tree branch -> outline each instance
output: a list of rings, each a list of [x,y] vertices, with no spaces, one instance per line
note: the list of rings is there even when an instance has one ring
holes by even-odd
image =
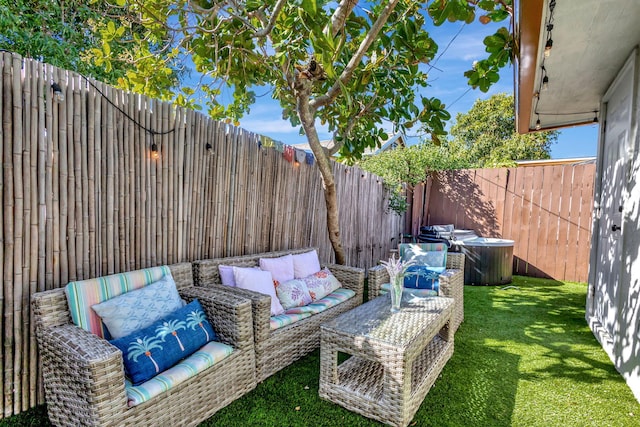
[[[357,4],[359,0],[342,0],[334,12],[331,18],[331,33],[334,38],[338,33],[344,26],[346,19],[352,11]]]
[[[270,19],[267,26],[258,31],[254,32],[255,37],[261,38],[266,37],[270,33],[274,26],[277,18],[279,14],[282,10],[286,4],[286,0],[278,0],[271,15]]]
[[[364,115],[370,111],[370,109],[374,104],[378,97],[376,93],[369,101],[366,106],[362,106],[359,112],[351,117],[348,122],[347,125],[342,133],[342,141],[338,143],[335,133],[333,139],[333,146],[328,150],[331,157],[340,150],[348,137],[360,118]]]
[[[365,54],[384,26],[397,4],[399,0],[391,0],[385,7],[367,35],[363,40],[358,49],[342,72],[338,79],[325,95],[320,96],[310,101],[310,105],[316,109],[327,105],[334,101],[341,92],[341,86],[346,84],[351,78],[355,70]]]

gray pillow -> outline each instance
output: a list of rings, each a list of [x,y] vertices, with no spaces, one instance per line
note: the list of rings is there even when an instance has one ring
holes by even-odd
[[[183,302],[180,298],[174,281],[171,275],[167,274],[157,281],[137,290],[131,291],[97,304],[91,307],[100,317],[111,335],[112,339],[123,337],[151,325],[155,321],[167,316],[183,306]]]

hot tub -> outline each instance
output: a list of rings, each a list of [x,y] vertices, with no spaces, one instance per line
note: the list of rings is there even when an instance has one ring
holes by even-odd
[[[465,254],[465,264],[464,281],[465,285],[501,285],[510,283],[512,279],[513,251],[515,241],[506,239],[483,237],[477,237],[470,239],[460,240],[453,242],[461,252]]]

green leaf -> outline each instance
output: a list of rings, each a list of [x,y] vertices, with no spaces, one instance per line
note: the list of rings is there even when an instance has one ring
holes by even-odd
[[[317,4],[316,0],[302,0],[302,9],[306,12],[311,15],[316,15],[317,13]]]

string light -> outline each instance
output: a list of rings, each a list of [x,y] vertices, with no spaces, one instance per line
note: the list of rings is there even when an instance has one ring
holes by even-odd
[[[593,122],[594,124],[598,124],[599,122],[598,117],[597,115],[598,111],[594,111],[594,117]]]
[[[544,57],[547,58],[550,56],[553,45],[553,41],[550,37],[545,44]]]
[[[541,122],[539,116],[538,114],[537,118],[538,116],[535,127],[536,130],[540,130],[541,128]]]
[[[60,86],[57,82],[52,82],[51,87],[53,91],[53,98],[55,102],[60,103],[64,102],[65,98],[64,94]]]
[[[205,146],[206,153],[210,155],[213,154],[213,147],[211,143],[209,142],[207,142]]]

